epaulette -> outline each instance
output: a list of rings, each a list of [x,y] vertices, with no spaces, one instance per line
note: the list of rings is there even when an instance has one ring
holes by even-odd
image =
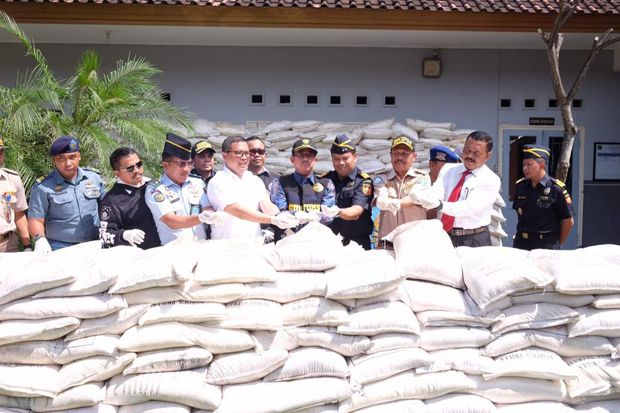
[[[36,179],[35,183],[39,184],[41,183],[49,177],[51,175],[44,175],[46,176],[42,176]]]
[[[419,169],[414,169],[414,172],[420,175],[429,175],[429,172]]]
[[[365,172],[361,171],[359,172],[360,176],[364,179],[370,179],[370,175]]]
[[[82,167],[83,170],[96,173],[96,174],[100,174],[100,171],[96,169],[88,167]]]
[[[515,180],[515,184],[517,184],[527,179],[524,177],[521,178],[516,181]]]
[[[147,184],[149,187],[156,188],[162,184],[163,183],[159,180],[150,180]]]
[[[7,168],[3,168],[6,172],[13,175],[17,175],[17,176],[19,175],[17,171]]]
[[[565,188],[565,183],[560,180],[555,178],[551,178],[551,181],[559,187],[561,188]]]

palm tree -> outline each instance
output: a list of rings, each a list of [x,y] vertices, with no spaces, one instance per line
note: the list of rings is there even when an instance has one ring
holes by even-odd
[[[81,57],[75,74],[67,80],[59,80],[53,74],[45,57],[10,16],[0,10],[0,27],[17,37],[36,64],[35,68],[18,79],[15,87],[0,86],[0,135],[4,136],[12,148],[8,153],[7,163],[28,175],[48,173],[50,166],[47,151],[52,140],[61,135],[75,135],[80,141],[83,163],[110,172],[107,160],[112,150],[121,145],[131,146],[140,152],[147,165],[147,173],[154,176],[165,133],[172,130],[188,132],[192,130],[189,114],[173,106],[162,98],[160,90],[153,77],[161,72],[145,59],[129,56],[127,60],[118,61],[116,68],[107,74],[100,74],[100,59],[95,51],[85,51]]]

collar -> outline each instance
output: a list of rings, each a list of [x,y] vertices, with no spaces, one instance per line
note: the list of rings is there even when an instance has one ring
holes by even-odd
[[[267,176],[267,177],[271,176],[271,173],[265,168],[263,168],[262,171],[254,175],[259,176]]]
[[[129,184],[125,182],[120,178],[117,177],[117,183],[124,185],[133,187],[137,188],[141,187],[145,184],[150,181],[150,178],[146,177],[143,176],[141,183],[138,185],[137,186]]]
[[[74,182],[65,178],[59,173],[58,169],[55,168],[53,172],[53,177],[56,185],[60,185],[64,182],[68,182],[69,183],[74,184]],[[75,182],[76,183],[80,182],[84,177],[83,169],[80,167],[78,167]]]
[[[549,175],[545,173],[545,174],[541,179],[538,184],[544,186],[542,187],[546,187],[549,186],[550,180]]]
[[[303,185],[308,179],[314,186],[316,179],[314,174],[312,171],[308,177],[304,177],[296,172],[293,172],[293,176],[296,181],[297,182],[301,185]]]
[[[221,172],[232,177],[243,180],[243,179],[247,178],[248,175],[253,175],[249,170],[245,170],[240,178],[236,173],[235,173],[224,165],[224,166]],[[215,173],[212,173],[212,177],[214,174]]]
[[[188,184],[189,184],[189,178],[181,185],[179,185],[173,181],[164,173],[161,177],[160,182],[166,186],[168,187],[173,186],[175,186],[181,188]]]
[[[390,180],[391,180],[395,178],[401,179],[396,175],[396,173],[393,168],[388,172],[387,179]],[[407,177],[407,176],[414,177],[415,177],[415,168],[413,168],[413,166],[409,168],[409,169],[405,175],[405,176],[403,179]]]

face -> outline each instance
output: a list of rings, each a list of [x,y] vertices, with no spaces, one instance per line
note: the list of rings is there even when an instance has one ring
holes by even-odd
[[[143,166],[141,161],[137,154],[132,154],[122,157],[118,161],[119,165],[118,170],[113,171],[115,175],[124,182],[130,185],[135,186],[139,186],[142,184],[143,174]]]
[[[532,158],[528,158],[523,160],[522,166],[523,172],[525,177],[529,179],[539,179],[543,177],[545,172],[544,163],[540,163]]]
[[[250,155],[249,165],[250,169],[257,171],[261,171],[264,167],[266,159],[266,154],[264,145],[260,140],[256,139],[251,141],[247,142],[249,147]]]
[[[193,160],[195,169],[202,175],[208,175],[212,172],[215,162],[214,153],[209,150],[205,150],[200,153],[195,155]]]
[[[56,155],[52,158],[54,164],[60,174],[66,179],[72,179],[76,177],[79,165],[81,158],[80,152],[76,152],[72,153],[68,153]]]
[[[470,138],[466,140],[462,153],[461,157],[463,161],[465,167],[469,170],[473,170],[483,166],[486,162],[491,156],[492,152],[487,150],[487,146],[486,142],[482,141],[478,141]]]
[[[429,161],[429,165],[430,175],[436,177],[437,177],[440,171],[445,164],[446,163],[442,161],[433,160]]]
[[[393,147],[390,153],[391,161],[394,170],[398,176],[404,176],[411,167],[413,163],[416,158],[416,153],[407,147],[403,145],[399,145],[394,148]]]
[[[303,149],[296,152],[290,159],[297,173],[303,176],[309,176],[312,172],[317,160],[316,159],[316,154],[313,150],[309,149]]]
[[[243,141],[232,143],[230,151],[229,151],[223,153],[223,158],[227,168],[236,174],[241,175],[244,171],[248,170],[249,160],[250,155],[247,142]]]
[[[348,152],[343,154],[331,154],[333,166],[338,176],[342,178],[348,175],[355,169],[357,157],[355,153]]]
[[[169,160],[162,162],[162,166],[165,173],[170,179],[178,185],[183,185],[187,180],[189,176],[190,172],[193,167],[193,162],[190,160],[182,160],[177,157],[173,157]]]

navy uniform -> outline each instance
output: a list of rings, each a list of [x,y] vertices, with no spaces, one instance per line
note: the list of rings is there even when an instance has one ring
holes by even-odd
[[[322,176],[330,179],[334,184],[336,196],[336,206],[342,209],[357,205],[363,208],[363,214],[356,220],[343,220],[342,218],[336,217],[329,225],[334,233],[342,235],[344,245],[348,245],[352,241],[357,243],[367,250],[371,249],[370,240],[370,236],[373,230],[373,222],[371,217],[373,193],[373,186],[371,177],[366,173],[355,167],[352,172],[341,179],[335,170],[327,173]],[[338,135],[329,151],[333,154],[356,153],[355,148],[351,144],[351,140],[345,135]]]
[[[295,172],[291,174],[282,176],[273,181],[270,193],[271,201],[277,206],[280,211],[288,211],[294,214],[298,211],[311,212],[321,214],[321,208],[322,205],[330,207],[334,205],[335,201],[335,190],[334,185],[331,180],[325,177],[319,177],[312,173],[308,176],[303,176]],[[294,143],[292,150],[293,155],[298,151],[305,149],[310,149],[317,153],[318,152],[308,139],[300,139]],[[284,234],[282,230],[276,229],[275,240],[281,239]],[[331,218],[321,215],[321,223],[328,224],[332,220]]]
[[[74,180],[67,180],[55,168],[48,176],[38,179],[32,188],[28,213],[28,218],[39,218],[45,220],[45,235],[52,249],[56,249],[79,243],[98,239],[99,227],[99,220],[98,207],[105,194],[105,189],[100,174],[90,169],[79,167]],[[53,141],[49,155],[54,156],[59,154],[79,152],[79,144],[76,138],[68,136],[64,136]]]
[[[573,218],[572,200],[563,182],[545,174],[536,187],[532,187],[530,179],[522,178],[516,182],[513,206],[518,215],[517,232],[515,236],[513,247],[528,250],[541,248],[548,249],[560,249],[560,238],[561,220]],[[524,159],[531,158],[542,158],[547,164],[550,151],[546,148],[527,145],[524,149]]]
[[[209,206],[205,184],[201,179],[190,176],[181,186],[176,183],[164,173],[158,181],[151,181],[147,184],[145,200],[153,216],[162,245],[166,244],[178,238],[193,238],[206,239],[206,233],[204,225],[200,224],[188,228],[172,229],[159,218],[170,213],[182,216],[197,215],[205,208]],[[173,134],[168,134],[164,146],[164,153],[186,161],[190,160],[191,145],[189,141]]]

